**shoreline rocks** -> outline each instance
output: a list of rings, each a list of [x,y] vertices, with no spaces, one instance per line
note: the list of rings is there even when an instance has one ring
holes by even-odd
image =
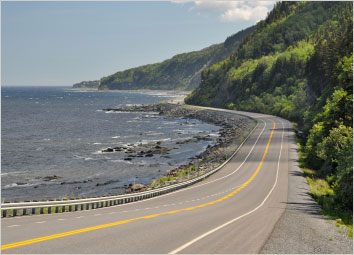
[[[191,158],[189,163],[180,166],[168,172],[166,176],[170,176],[177,177],[178,173],[188,168],[195,167],[196,162],[198,166],[195,171],[190,171],[189,178],[192,178],[214,169],[231,156],[238,146],[251,130],[255,123],[249,118],[240,115],[238,116],[232,113],[210,110],[198,109],[186,106],[166,103],[157,103],[144,106],[130,106],[125,108],[109,109],[104,109],[105,111],[128,112],[152,112],[171,117],[176,117],[184,119],[196,119],[207,123],[216,125],[222,127],[219,131],[219,137],[215,140],[214,145],[208,145],[205,151],[200,154],[195,158]],[[177,145],[200,141],[200,140],[209,141],[214,140],[208,135],[206,136],[197,136],[176,142]],[[182,176],[175,180],[165,182],[154,187],[156,188],[187,180],[188,177]],[[160,154],[168,154],[167,150],[163,149],[160,145],[156,145],[154,149],[160,149],[162,153]],[[153,151],[146,151],[145,156],[149,157],[154,155]],[[129,193],[138,191],[130,189],[132,190],[126,192]]]
[[[139,112],[152,112],[170,117],[185,119],[195,119],[219,126],[218,136],[196,134],[192,137],[188,138],[181,138],[169,144],[163,141],[150,142],[145,144],[141,143],[113,146],[101,149],[101,153],[109,154],[114,153],[121,153],[123,159],[128,163],[137,159],[146,157],[147,159],[151,157],[162,158],[170,158],[169,154],[172,150],[177,149],[184,144],[202,141],[212,141],[203,152],[193,158],[188,159],[187,163],[179,166],[167,172],[162,169],[158,171],[160,175],[154,178],[169,177],[173,177],[153,187],[156,188],[173,184],[187,180],[188,177],[192,178],[214,169],[226,160],[236,149],[241,142],[240,138],[246,136],[253,126],[251,119],[231,113],[209,110],[201,110],[186,106],[168,104],[164,103],[144,106],[133,106],[121,109],[108,109],[112,111]],[[40,176],[36,179],[45,181],[45,183],[27,187],[36,189],[49,184],[69,186],[76,190],[81,190],[90,187],[99,191],[102,189],[106,190],[106,195],[113,195],[124,194],[146,190],[153,188],[149,180],[137,180],[145,187],[140,187],[136,186],[132,188],[132,182],[129,187],[129,180],[118,180],[113,178],[99,181],[95,179],[79,180],[67,180],[63,176],[50,175],[45,177]],[[157,167],[160,165],[158,161],[154,161],[150,164],[137,166],[141,167]],[[186,176],[181,176],[180,172],[192,167],[196,167]],[[23,186],[28,183],[17,182],[16,185]],[[67,186],[63,189],[69,189]]]

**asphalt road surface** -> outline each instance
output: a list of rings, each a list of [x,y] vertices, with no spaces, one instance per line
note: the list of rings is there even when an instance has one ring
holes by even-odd
[[[111,207],[79,212],[70,212],[57,214],[6,218],[1,220],[2,240],[2,253],[28,253],[32,254],[57,253],[93,253],[97,254],[108,253],[146,253],[153,254],[202,253],[259,253],[287,205],[288,179],[288,158],[289,150],[288,137],[292,135],[291,124],[283,119],[266,115],[241,112],[258,120],[257,126],[232,160],[219,171],[203,181],[184,189],[146,200]]]

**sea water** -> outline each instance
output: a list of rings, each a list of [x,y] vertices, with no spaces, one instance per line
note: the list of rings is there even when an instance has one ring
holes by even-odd
[[[114,92],[76,91],[66,87],[2,87],[1,123],[1,180],[3,201],[51,199],[66,197],[88,197],[122,193],[128,185],[134,183],[149,184],[155,179],[180,165],[185,163],[203,151],[212,141],[200,141],[192,143],[176,143],[193,137],[211,135],[215,140],[218,135],[219,127],[194,120],[162,116],[157,113],[124,113],[103,111],[103,109],[146,104],[173,99],[182,95],[164,92],[132,92],[120,91]],[[120,146],[136,146],[160,141],[161,146],[171,149],[167,154],[155,154],[151,157],[143,157],[125,161],[127,154],[123,152],[101,152],[105,149]]]

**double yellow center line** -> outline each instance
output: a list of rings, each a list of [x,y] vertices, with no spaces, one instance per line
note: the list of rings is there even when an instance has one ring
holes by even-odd
[[[12,243],[1,246],[1,250],[3,250],[17,247],[27,245],[44,241],[58,238],[72,235],[91,231],[105,228],[119,225],[128,223],[139,220],[144,219],[154,218],[163,215],[170,214],[174,214],[183,211],[193,210],[199,208],[214,204],[220,202],[229,198],[236,194],[244,188],[256,177],[260,170],[265,158],[268,151],[273,134],[276,126],[273,120],[273,128],[270,135],[267,145],[262,158],[256,170],[250,178],[244,183],[239,187],[227,195],[217,200],[196,206],[191,207],[177,210],[171,211],[139,217],[115,222],[86,228],[65,232],[47,236],[27,240],[19,242]]]

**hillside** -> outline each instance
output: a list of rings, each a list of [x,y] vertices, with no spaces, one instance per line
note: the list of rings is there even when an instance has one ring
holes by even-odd
[[[201,50],[176,55],[170,59],[164,61],[160,63],[150,64],[122,71],[116,73],[100,79],[99,90],[125,90],[148,89],[173,90],[191,90],[197,87],[201,81],[200,74],[203,69],[219,61],[223,60],[233,53],[244,38],[249,34],[254,31],[255,26],[252,26],[233,35],[228,37],[224,43],[216,44]],[[83,82],[79,83],[73,85],[79,87],[86,88],[88,82]]]
[[[99,87],[100,83],[99,79],[94,81],[81,81],[83,82],[73,84],[73,88],[84,88],[97,89]]]
[[[256,31],[240,44],[236,52],[226,59],[203,70],[201,84],[185,101],[190,104],[219,107],[272,114],[294,121],[303,134],[301,142],[301,163],[303,168],[311,168],[308,181],[313,184],[310,188],[314,190],[312,194],[328,214],[338,216],[338,212],[344,212],[348,224],[352,224],[353,188],[353,159],[352,148],[353,126],[352,122],[353,80],[353,41],[352,21],[353,9],[353,2],[282,2],[277,4],[265,20],[258,23]],[[324,184],[327,189],[315,190]]]
[[[116,73],[107,77],[102,78],[99,89],[103,90],[107,89],[111,90],[126,89],[151,89],[174,90],[191,90],[197,87],[200,82],[200,74],[203,69],[219,61],[223,60],[235,51],[243,38],[253,31],[256,28],[253,26],[237,33],[227,38],[224,43],[213,45],[201,50],[177,55],[160,63],[146,65]]]

